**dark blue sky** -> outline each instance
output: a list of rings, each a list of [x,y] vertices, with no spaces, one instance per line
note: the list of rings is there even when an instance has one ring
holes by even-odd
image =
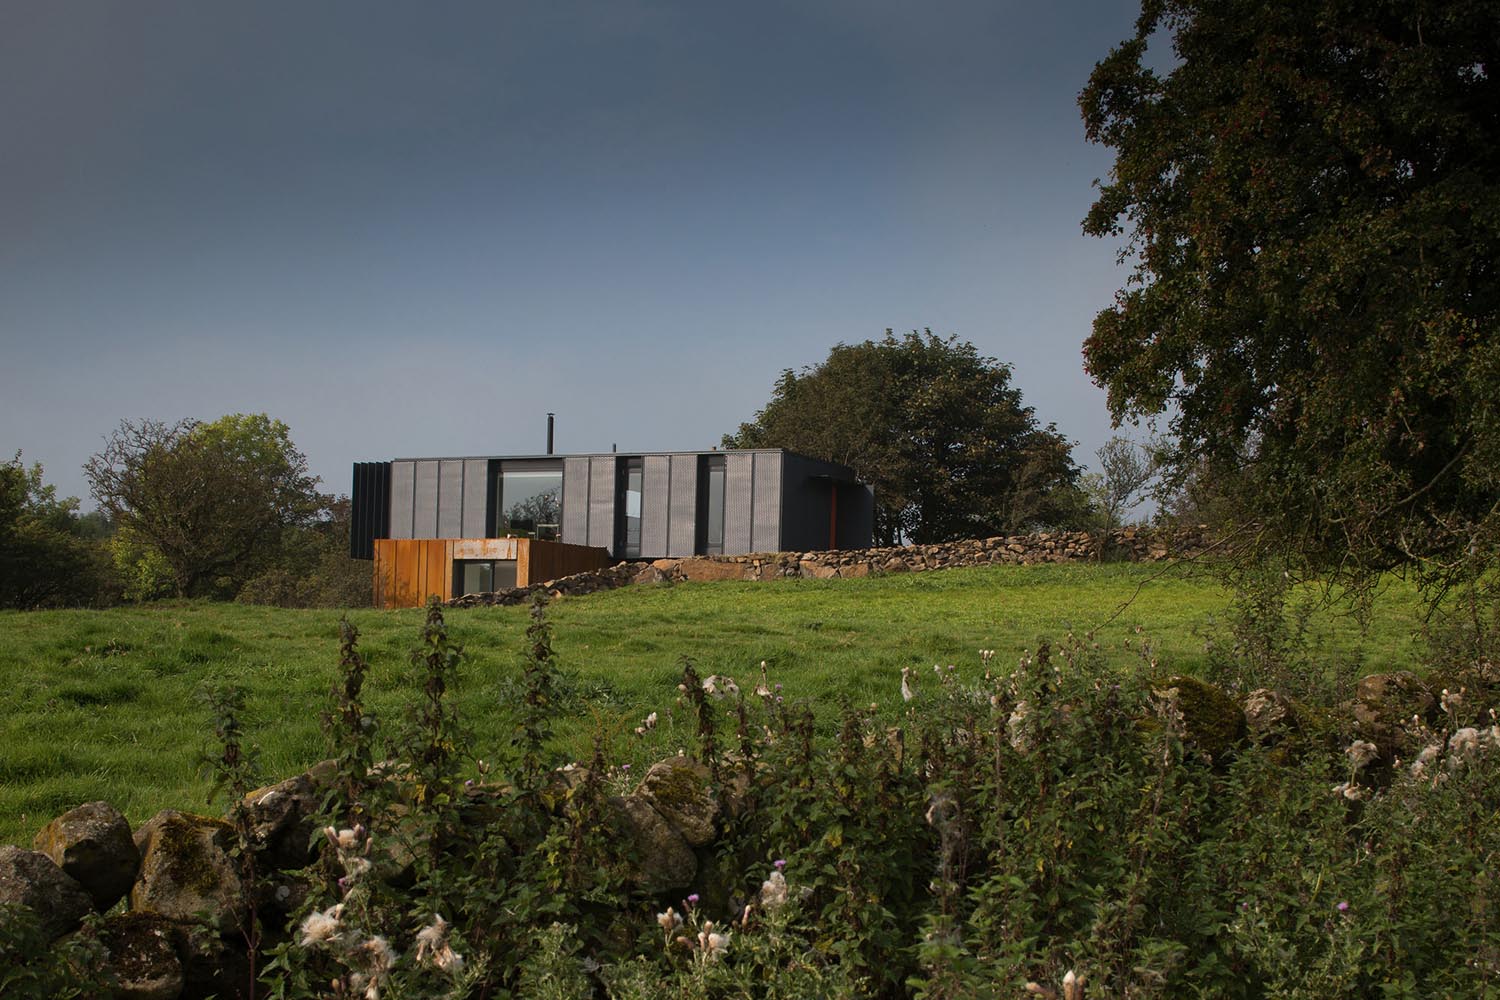
[[[1132,3],[643,2],[449,3],[12,0],[0,10],[0,451],[41,463],[62,492],[88,497],[80,467],[122,418],[181,418],[264,411],[284,421],[328,489],[347,492],[350,461],[419,455],[541,451],[546,410],[557,411],[559,451],[708,448],[764,404],[781,369],[819,363],[832,345],[923,327],[961,336],[1006,363],[1036,414],[1076,440],[1081,464],[1111,434],[1102,395],[1082,374],[1079,349],[1092,318],[1124,279],[1113,246],[1081,236],[1079,225],[1110,157],[1084,141],[1075,99],[1093,64],[1131,31]]]

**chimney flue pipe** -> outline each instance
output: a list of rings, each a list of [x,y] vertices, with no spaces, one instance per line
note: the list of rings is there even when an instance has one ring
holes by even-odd
[[[551,456],[554,452],[554,422],[555,414],[552,412],[547,412],[547,425],[546,454]]]

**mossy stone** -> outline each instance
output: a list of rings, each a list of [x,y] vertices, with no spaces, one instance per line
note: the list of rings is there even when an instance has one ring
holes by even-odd
[[[1216,686],[1186,675],[1177,675],[1158,685],[1162,689],[1176,689],[1179,709],[1182,714],[1185,731],[1185,742],[1216,761],[1222,759],[1243,741],[1246,735],[1246,721],[1244,712],[1236,701]]]

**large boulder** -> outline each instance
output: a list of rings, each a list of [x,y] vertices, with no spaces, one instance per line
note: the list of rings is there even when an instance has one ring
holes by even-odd
[[[99,939],[108,952],[107,968],[117,981],[112,994],[118,1000],[177,1000],[184,988],[184,971],[174,943],[176,928],[172,922],[158,915],[141,913],[125,913],[110,916],[99,930]]]
[[[643,797],[631,795],[607,799],[607,806],[612,830],[625,851],[628,868],[628,880],[645,893],[658,894],[685,889],[693,883],[698,867],[696,855],[681,833],[670,823]]]
[[[1159,688],[1164,691],[1175,690],[1185,729],[1184,741],[1213,760],[1220,760],[1243,740],[1246,734],[1246,720],[1244,712],[1236,701],[1216,686],[1188,676],[1179,675],[1170,678]]]
[[[143,824],[134,837],[142,858],[140,873],[130,893],[130,909],[184,922],[201,921],[222,934],[236,929],[245,915],[245,892],[230,852],[234,845],[234,829],[223,820],[166,809]]]
[[[649,768],[635,793],[648,802],[680,832],[689,845],[696,847],[710,844],[715,836],[719,806],[713,790],[710,771],[705,765],[685,756],[673,756],[659,762]]]
[[[1291,699],[1272,689],[1260,688],[1251,692],[1244,700],[1243,709],[1248,731],[1252,739],[1263,745],[1273,745],[1289,734],[1300,728],[1301,721],[1295,704]]]
[[[690,558],[681,560],[678,570],[683,579],[693,582],[704,582],[728,580],[743,580],[748,576],[746,567],[742,563],[703,558]]]
[[[96,909],[103,913],[126,895],[135,879],[140,860],[128,822],[122,814],[106,802],[98,801],[82,805],[63,814],[45,826],[34,838],[34,848],[48,857],[81,885],[91,898]]]
[[[250,815],[253,835],[261,848],[260,858],[266,865],[277,870],[290,870],[304,867],[310,860],[309,844],[314,833],[313,820],[319,811],[322,798],[337,774],[337,763],[331,760],[320,763],[305,773],[248,793],[244,801]]]
[[[36,916],[49,940],[55,940],[76,928],[93,907],[93,901],[80,884],[65,872],[46,854],[5,845],[0,847],[0,904],[17,904],[29,908]]]

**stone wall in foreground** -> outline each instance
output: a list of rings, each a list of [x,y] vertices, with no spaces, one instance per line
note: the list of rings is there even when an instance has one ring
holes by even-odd
[[[1020,565],[1104,560],[1142,562],[1189,558],[1203,553],[1211,545],[1206,526],[1168,531],[1133,527],[1115,530],[1107,538],[1086,532],[1047,532],[911,546],[807,552],[754,553],[741,555],[685,557],[616,565],[600,571],[579,574],[525,588],[462,596],[446,603],[450,608],[515,604],[524,602],[535,589],[554,597],[592,593],[632,583],[800,578],[849,578],[999,564]]]

